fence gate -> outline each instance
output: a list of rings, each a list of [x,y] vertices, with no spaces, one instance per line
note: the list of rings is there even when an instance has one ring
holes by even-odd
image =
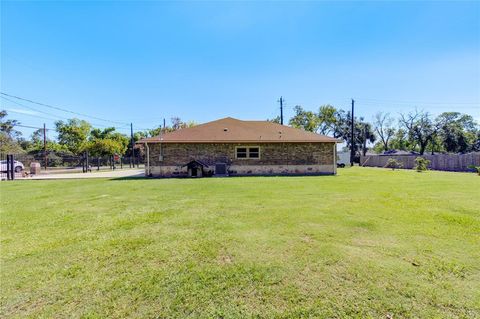
[[[14,180],[15,178],[15,163],[14,156],[11,154],[1,154],[0,157],[1,176],[1,180]]]

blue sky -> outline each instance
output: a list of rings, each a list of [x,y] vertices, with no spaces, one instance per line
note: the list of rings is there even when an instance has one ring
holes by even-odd
[[[286,117],[291,116],[293,106],[298,104],[312,110],[327,102],[341,108],[348,108],[352,97],[356,99],[357,114],[370,120],[377,111],[396,113],[420,108],[436,114],[443,111],[454,110],[471,114],[480,120],[480,2],[183,2],[167,2],[80,1],[76,2],[1,2],[1,91],[101,118],[126,123],[133,122],[136,129],[158,126],[165,117],[179,116],[183,119],[203,122],[227,116],[243,119],[267,119],[278,114],[278,97],[283,96],[286,101]],[[26,125],[53,127],[53,118],[71,118],[70,114],[22,102],[24,106],[2,99],[1,106]],[[90,119],[95,125],[110,126],[109,122]],[[24,129],[26,136],[33,130]],[[48,113],[37,113],[32,108]],[[124,124],[121,131],[128,132]]]

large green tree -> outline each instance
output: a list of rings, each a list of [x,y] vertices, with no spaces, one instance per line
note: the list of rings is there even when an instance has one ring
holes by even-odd
[[[8,115],[7,111],[1,109],[0,114],[0,153],[19,153],[23,152],[22,146],[18,143],[18,139],[21,135],[21,133],[15,129],[15,126],[21,124],[17,120],[11,119],[5,119]]]
[[[445,151],[450,152],[460,152],[462,153],[475,150],[475,146],[478,132],[478,126],[472,116],[456,112],[445,112],[436,117],[436,123],[438,130],[439,139]]]
[[[333,106],[329,104],[320,106],[318,114],[318,131],[320,134],[327,135],[333,133],[338,122],[338,113],[337,109]]]
[[[295,114],[289,121],[289,123],[292,127],[299,128],[312,132],[317,132],[320,126],[320,121],[318,116],[315,112],[304,110],[301,105],[297,105],[294,109]]]
[[[410,142],[414,145],[417,145],[420,155],[423,155],[427,147],[434,139],[437,133],[437,129],[432,119],[431,115],[427,112],[415,110],[415,112],[411,112],[407,114],[400,114],[400,122],[407,131]]]
[[[59,121],[55,122],[56,130],[58,134],[58,142],[63,145],[71,152],[77,155],[81,153],[86,149],[89,135],[91,128],[91,124],[84,120],[73,118],[65,122],[63,121]]]
[[[110,127],[102,130],[97,128],[93,129],[90,134],[90,138],[86,148],[93,156],[104,156],[117,154],[121,155],[125,154],[126,151],[130,142],[129,137],[116,131],[114,127]]]

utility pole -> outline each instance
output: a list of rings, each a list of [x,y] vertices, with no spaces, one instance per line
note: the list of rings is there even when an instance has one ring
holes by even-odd
[[[134,146],[133,129],[133,124],[132,122],[130,126],[131,130],[131,150],[130,165],[131,169],[133,166],[133,168],[135,167],[134,150]]]
[[[363,144],[362,155],[366,156],[365,155],[366,151],[367,146],[366,148],[367,142],[367,135],[366,126],[364,122],[363,127]]]
[[[283,125],[283,104],[284,100],[282,96],[281,96],[279,100],[280,106],[280,124]]]
[[[355,154],[354,145],[354,102],[355,102],[353,98],[351,101],[351,146],[350,163],[352,167],[354,164],[354,158]]]
[[[48,162],[47,151],[46,134],[46,125],[44,122],[43,129],[43,135],[44,153],[44,163],[45,171],[47,170]]]
[[[163,129],[164,133],[166,129],[166,122],[164,117],[163,119]]]

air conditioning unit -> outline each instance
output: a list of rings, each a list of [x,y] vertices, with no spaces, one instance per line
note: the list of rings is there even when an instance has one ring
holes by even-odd
[[[228,176],[227,165],[228,164],[222,163],[216,163],[215,166],[215,176]]]

